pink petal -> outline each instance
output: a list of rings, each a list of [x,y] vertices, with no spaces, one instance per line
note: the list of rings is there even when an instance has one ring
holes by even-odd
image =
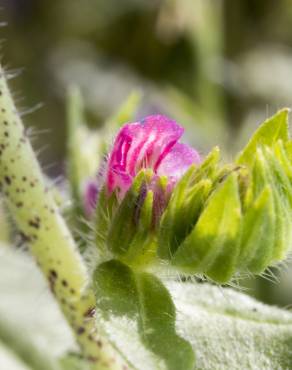
[[[197,151],[185,144],[176,143],[164,158],[157,169],[157,175],[166,175],[175,179],[179,179],[187,170],[192,164],[197,164],[201,162],[200,156]]]
[[[114,144],[108,163],[107,182],[109,193],[118,188],[122,195],[127,191],[131,184],[132,180],[141,168],[151,168],[155,171],[176,143],[183,133],[184,129],[174,121],[162,115],[147,116],[143,121],[124,125],[119,132]]]

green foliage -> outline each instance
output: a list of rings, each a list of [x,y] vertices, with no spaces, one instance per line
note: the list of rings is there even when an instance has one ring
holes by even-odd
[[[101,310],[103,316],[108,319],[108,315],[114,315],[120,317],[126,316],[130,319],[136,320],[140,339],[147,349],[153,352],[157,357],[157,361],[164,361],[167,369],[173,370],[181,368],[186,370],[193,369],[194,363],[193,352],[190,345],[175,333],[175,307],[167,290],[161,282],[157,278],[150,274],[136,272],[120,262],[113,260],[112,261],[99,265],[94,274],[94,283],[97,302],[97,309]]]
[[[33,342],[28,341],[25,337],[19,334],[14,325],[6,322],[2,319],[0,319],[0,346],[4,346],[8,348],[13,353],[15,357],[26,365],[29,369],[36,370],[61,370],[61,366],[58,364],[57,360],[45,353],[35,346]]]
[[[241,367],[248,369],[250,364],[259,368],[286,368],[291,361],[290,347],[292,335],[292,319],[290,313],[266,308],[252,301],[253,314],[245,312],[252,307],[243,296],[228,292],[241,307],[224,302],[216,295],[215,288],[207,285],[200,287],[194,284],[164,281],[161,271],[169,269],[175,276],[201,274],[219,283],[228,282],[242,272],[260,273],[270,266],[285,258],[292,243],[292,168],[291,163],[292,151],[288,133],[287,110],[283,110],[262,124],[234,163],[221,165],[219,161],[219,150],[215,147],[200,165],[192,166],[176,185],[172,193],[168,194],[168,178],[157,176],[149,169],[141,170],[122,200],[120,194],[107,194],[106,185],[101,189],[93,224],[95,229],[86,228],[90,238],[94,232],[99,254],[93,275],[91,275],[57,206],[53,193],[47,189],[40,168],[16,111],[3,74],[0,75],[0,103],[1,109],[0,142],[1,146],[0,181],[9,210],[28,242],[31,252],[37,260],[54,296],[73,331],[80,350],[73,353],[63,352],[60,359],[53,355],[47,360],[34,344],[18,336],[14,328],[0,321],[0,342],[28,367],[32,369],[105,369],[166,369],[171,370],[194,369],[238,368],[228,357],[233,353]],[[82,103],[78,90],[70,93],[68,109],[69,139],[69,176],[75,217],[83,215],[82,200],[84,183],[96,173],[106,146],[107,131],[103,130],[104,137],[100,138],[101,131],[92,135],[93,145],[83,150],[91,133],[83,125],[84,119]],[[139,97],[133,94],[107,127],[117,127],[135,111]]]
[[[226,288],[220,288],[206,284],[198,284],[169,281],[164,283],[170,293],[176,309],[176,329],[179,337],[190,342],[196,354],[196,370],[207,370],[278,369],[289,369],[292,359],[291,355],[292,333],[292,316],[291,312],[264,305],[245,295]],[[29,351],[24,355],[34,357],[34,349],[44,359],[39,370],[44,369],[61,358],[62,370],[87,370],[80,354],[67,354],[76,350],[72,334],[47,288],[46,283],[32,260],[26,255],[9,248],[0,248],[0,316],[14,333],[10,335],[18,337],[15,343],[24,342]],[[132,365],[130,369],[142,370],[165,369],[165,365],[158,354],[152,354],[151,349],[144,344],[141,332],[146,326],[139,328],[137,323],[139,319],[136,303],[138,299],[135,282],[133,278],[134,274],[128,267],[118,262],[111,262],[101,266],[99,280],[95,280],[98,306],[97,319],[101,330],[124,355]],[[154,322],[153,326],[172,326],[173,314],[173,305],[166,290],[162,287],[161,299],[156,298],[159,302],[165,301],[167,310],[158,305],[157,312],[147,313],[148,317],[154,315],[162,319],[163,323]],[[9,368],[9,370],[36,370],[28,363],[24,363],[15,345],[11,347],[5,342],[11,356],[15,356],[21,365]],[[165,352],[174,347],[165,340],[161,346]],[[9,353],[0,350],[2,364]],[[150,306],[148,288],[143,290],[147,295],[145,301]],[[109,267],[115,264],[118,268],[114,270]],[[0,340],[0,347],[5,343]],[[166,313],[160,317],[159,312]],[[154,287],[162,284],[157,282]]]

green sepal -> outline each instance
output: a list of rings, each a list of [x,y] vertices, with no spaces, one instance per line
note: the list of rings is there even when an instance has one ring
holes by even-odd
[[[191,273],[202,273],[219,282],[225,282],[229,280],[233,273],[236,266],[236,262],[238,251],[236,240],[240,223],[241,213],[241,206],[239,196],[237,176],[236,173],[232,173],[227,178],[213,193],[210,197],[196,225],[176,252],[171,263],[186,272]]]
[[[251,165],[254,160],[254,154],[258,147],[265,146],[272,147],[273,144],[280,139],[286,142],[289,140],[288,123],[288,117],[289,109],[283,109],[278,112],[273,116],[262,123],[256,131],[246,146],[239,154],[237,158],[236,163],[241,164],[247,164]]]
[[[193,173],[191,169],[187,172],[185,176],[187,176],[188,172],[190,172],[190,179],[189,183],[190,185],[194,184],[204,178],[211,179],[213,180],[216,176],[218,169],[218,164],[220,157],[220,150],[218,147],[214,147],[197,169],[197,171]]]
[[[138,223],[132,239],[128,247],[127,253],[122,256],[121,260],[130,265],[136,268],[140,267],[144,267],[149,264],[155,259],[157,246],[155,232],[153,228],[153,207],[154,195],[152,191],[148,189],[144,202],[141,207],[139,214],[137,217]]]
[[[200,214],[202,207],[210,192],[212,185],[212,181],[215,177],[217,172],[218,163],[220,155],[219,148],[215,147],[200,165],[192,165],[177,183],[172,193],[171,198],[161,220],[158,232],[158,256],[163,259],[171,259],[173,255],[194,226]]]
[[[108,235],[114,212],[117,207],[117,200],[116,196],[114,192],[110,195],[108,193],[105,186],[99,191],[98,198],[96,209],[95,222],[95,240],[97,248],[102,252],[106,252],[107,246],[106,244]]]
[[[292,182],[292,158],[289,158],[289,155],[287,149],[287,145],[283,145],[285,144],[280,140],[274,145],[274,152],[281,165],[282,166],[284,171],[290,182]],[[285,143],[288,144],[290,143]]]
[[[275,236],[276,244],[274,249],[273,260],[278,261],[283,260],[286,256],[292,240],[292,220],[291,216],[292,206],[292,186],[287,176],[284,171],[282,166],[277,159],[274,153],[270,149],[265,147],[263,150],[263,154],[265,158],[269,176],[269,181],[272,186],[275,202],[276,224]]]
[[[275,214],[273,194],[270,186],[266,186],[264,189],[244,215],[241,222],[238,241],[240,253],[238,259],[238,268],[241,272],[247,270],[254,273],[261,273],[271,262],[273,253],[275,229]]]
[[[157,252],[159,257],[163,259],[171,259],[173,255],[187,236],[191,231],[197,221],[203,206],[212,187],[212,181],[203,179],[189,189],[182,185],[188,185],[182,183],[177,187],[175,188],[174,193],[162,218],[158,234],[158,248]]]
[[[96,270],[93,277],[94,289],[96,295],[97,311],[100,312],[104,320],[110,321],[113,317],[127,319],[136,323],[142,346],[153,354],[155,362],[158,368],[173,370],[180,370],[178,369],[190,370],[194,369],[194,354],[190,344],[178,335],[175,328],[176,312],[172,299],[168,291],[159,279],[151,274],[137,271],[117,260],[112,260],[99,265]]]
[[[149,207],[149,200],[145,203],[145,199],[147,195],[147,185],[151,180],[153,173],[151,170],[141,170],[135,178],[130,189],[127,192],[121,203],[118,207],[112,219],[107,238],[107,246],[114,255],[122,257],[126,255],[131,246],[131,244],[138,230],[141,210],[143,214],[143,222],[152,215],[152,207]],[[142,210],[144,203],[145,205],[144,210]]]
[[[283,143],[284,145],[287,156],[290,162],[292,162],[292,140],[287,141],[289,142],[285,142]]]
[[[169,180],[167,176],[160,176],[155,178],[155,183],[154,185],[155,189],[153,203],[153,214],[152,223],[153,229],[157,230],[158,227],[163,213],[167,204],[167,201],[169,197],[169,192],[167,188],[168,186]]]

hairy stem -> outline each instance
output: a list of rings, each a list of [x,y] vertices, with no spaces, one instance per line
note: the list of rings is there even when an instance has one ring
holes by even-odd
[[[11,213],[24,237],[29,245],[32,253],[48,281],[51,289],[74,332],[78,342],[85,356],[92,364],[92,369],[127,369],[127,366],[114,348],[97,330],[95,318],[95,297],[88,285],[88,277],[86,268],[72,237],[57,207],[50,191],[45,185],[41,170],[16,109],[7,85],[4,72],[0,67],[0,185]]]

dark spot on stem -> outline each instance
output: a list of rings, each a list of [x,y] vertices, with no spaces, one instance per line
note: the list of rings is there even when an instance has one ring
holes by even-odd
[[[84,313],[84,317],[93,317],[95,314],[95,307],[91,307]]]
[[[85,328],[81,326],[77,329],[77,334],[80,335],[84,333],[85,332]]]
[[[11,185],[11,178],[9,176],[5,176],[4,179],[7,185]]]
[[[64,279],[63,278],[62,282],[61,282],[64,287],[67,287],[68,286],[68,282]]]
[[[58,276],[58,275],[56,271],[57,270],[52,269],[50,270],[49,271],[50,276],[52,276],[55,280]]]

